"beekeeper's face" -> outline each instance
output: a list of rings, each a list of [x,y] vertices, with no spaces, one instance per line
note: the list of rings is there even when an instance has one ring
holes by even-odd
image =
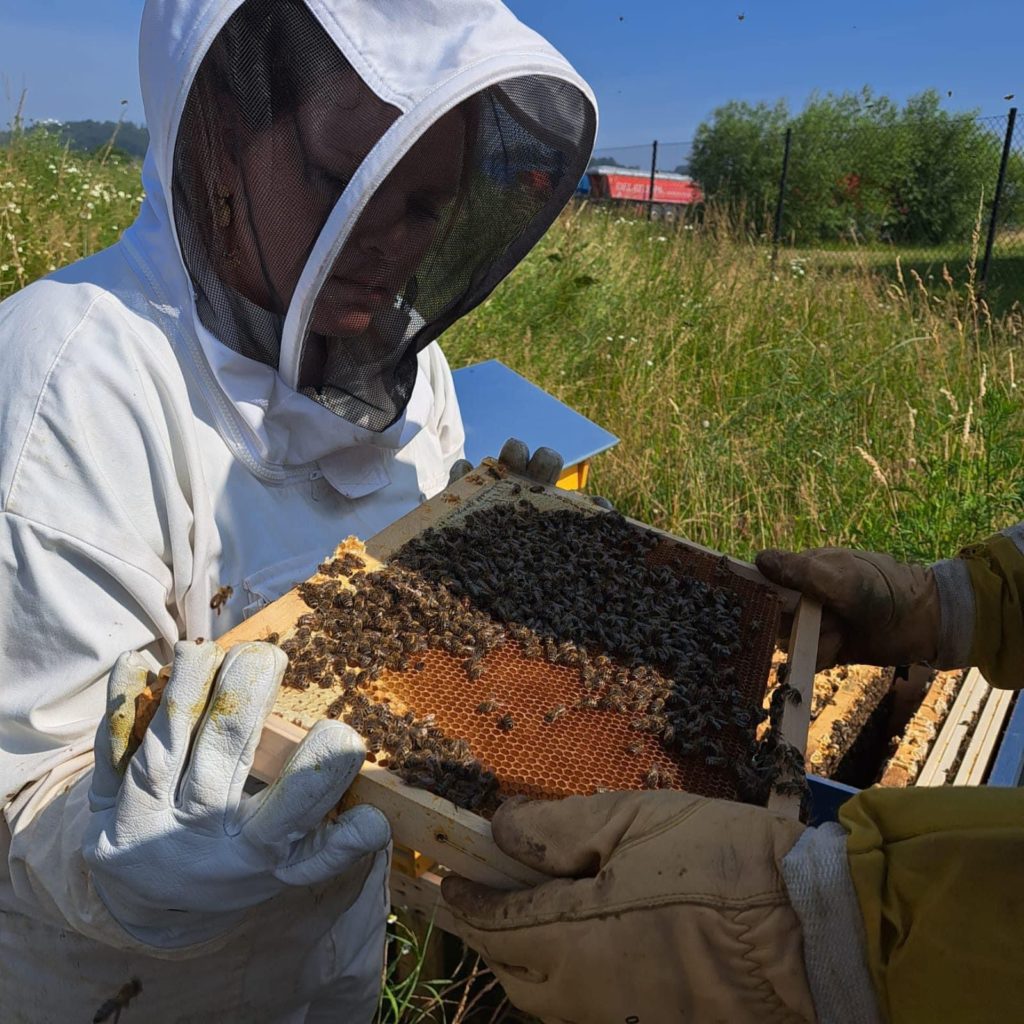
[[[349,78],[347,95],[325,90],[254,138],[244,152],[243,167],[232,168],[238,187],[230,192],[248,197],[249,209],[240,217],[232,210],[232,230],[224,274],[230,283],[261,308],[285,312],[311,249],[327,217],[362,158],[389,126],[391,110],[363,85],[353,89]],[[368,330],[376,311],[392,306],[415,272],[436,234],[442,215],[459,191],[466,140],[466,120],[456,109],[437,121],[410,149],[368,201],[314,304],[310,328],[322,336],[341,338],[359,336]]]
[[[473,70],[480,87],[444,116],[432,114],[438,88],[477,51],[462,46],[498,14],[488,2],[473,7],[471,36],[464,35],[456,3],[307,3],[302,0],[242,0],[212,40],[197,69],[176,129],[170,189],[177,242],[190,281],[197,322],[222,344],[246,358],[275,369],[283,384],[353,423],[379,433],[398,421],[419,381],[419,354],[449,325],[480,303],[536,242],[578,181],[591,147],[596,121],[590,99],[564,75],[519,72],[492,82],[501,65]],[[354,65],[339,44],[347,17],[359,31],[344,40],[364,54]],[[373,73],[369,52],[383,61]],[[419,60],[440,61],[433,71]],[[393,104],[380,95],[405,97]]]

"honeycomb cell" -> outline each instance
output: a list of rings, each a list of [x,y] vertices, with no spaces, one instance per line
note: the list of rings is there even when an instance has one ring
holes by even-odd
[[[487,489],[488,503],[466,500],[446,517],[443,527],[428,529],[400,550],[383,569],[369,571],[351,551],[327,563],[299,590],[311,610],[281,644],[291,657],[285,685],[322,694],[323,714],[342,717],[361,732],[376,757],[410,781],[487,815],[510,794],[552,798],[604,790],[671,788],[730,799],[768,796],[747,780],[770,783],[783,760],[768,738],[756,735],[780,612],[772,589],[733,573],[722,560],[603,512],[568,512],[545,493],[527,493],[506,481]]]

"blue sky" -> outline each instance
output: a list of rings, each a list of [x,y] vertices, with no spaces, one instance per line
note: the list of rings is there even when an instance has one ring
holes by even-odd
[[[985,114],[1001,114],[1012,104],[1002,98],[1010,92],[1024,106],[1024,4],[1019,0],[900,0],[860,0],[856,3],[827,0],[734,0],[697,3],[674,0],[507,0],[518,16],[550,39],[593,85],[601,107],[600,148],[690,139],[696,126],[714,107],[730,99],[771,100],[784,96],[797,109],[812,91],[856,90],[867,84],[899,101],[930,86],[939,90],[949,110],[979,109]],[[136,38],[142,0],[0,0],[0,122],[8,122],[22,88],[27,89],[26,112],[30,118],[115,119],[125,98],[129,120],[143,121],[136,71]]]

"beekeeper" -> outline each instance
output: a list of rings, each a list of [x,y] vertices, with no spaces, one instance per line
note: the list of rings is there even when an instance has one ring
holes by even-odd
[[[820,1021],[826,1024],[1005,1021],[1019,1019],[1024,993],[1024,790],[987,788],[867,789],[842,806],[839,822],[810,829],[762,809],[675,792],[609,793],[560,801],[504,804],[494,819],[494,838],[507,853],[554,879],[531,890],[507,894],[452,876],[442,886],[463,937],[483,954],[516,1005],[546,1021],[611,1024],[683,1021],[712,1022]],[[902,564],[886,555],[831,548],[802,553],[762,552],[757,565],[768,578],[822,601],[824,612],[819,665],[928,663],[941,667],[977,666],[996,687],[1020,688],[1024,669],[1024,523],[929,568]]]
[[[147,200],[119,244],[27,288],[0,306],[4,375],[0,391],[2,538],[0,670],[0,847],[0,1018],[4,1023],[85,1020],[122,991],[140,1019],[159,1021],[366,1021],[373,1015],[379,988],[387,901],[388,827],[379,812],[359,807],[332,824],[320,823],[360,766],[363,745],[343,724],[324,723],[303,743],[281,781],[255,797],[242,792],[257,739],[285,665],[279,650],[257,643],[221,656],[209,641],[293,586],[345,535],[369,536],[444,487],[464,437],[449,368],[435,340],[447,326],[481,302],[537,241],[571,195],[589,159],[597,119],[591,92],[564,59],[493,0],[149,0],[143,16],[140,66],[151,145],[142,171]],[[149,673],[174,659],[160,709],[136,754],[128,744],[134,702]]]

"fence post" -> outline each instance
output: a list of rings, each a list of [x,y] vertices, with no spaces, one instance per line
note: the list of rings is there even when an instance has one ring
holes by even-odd
[[[776,262],[781,235],[782,220],[784,209],[784,201],[790,153],[792,128],[787,128],[785,133],[784,150],[775,215],[773,233],[771,262]]]
[[[996,230],[999,209],[1004,186],[1006,168],[1013,140],[1017,108],[1013,107],[1009,112],[995,192],[993,199],[984,255],[979,279],[981,288],[985,287]]]
[[[650,222],[652,218],[655,185],[656,165],[657,159],[658,141],[654,140],[652,146],[652,153],[650,174],[647,218]]]

